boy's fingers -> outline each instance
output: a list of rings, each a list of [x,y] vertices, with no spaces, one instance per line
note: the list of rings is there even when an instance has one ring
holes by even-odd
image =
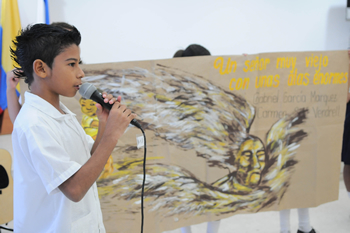
[[[118,98],[113,98],[115,97],[111,94],[107,94],[106,92],[103,92],[102,95],[103,99],[104,97],[104,102],[107,103],[113,104],[113,103],[117,102],[121,102],[121,96],[116,97]]]
[[[119,102],[115,102],[112,107],[112,109],[114,108],[118,108],[117,109],[120,107],[120,103]]]
[[[117,100],[115,98],[111,98],[113,99],[109,100],[109,104],[114,104]]]
[[[124,112],[128,117],[130,116],[131,112],[131,110],[129,109],[125,109]]]
[[[120,104],[118,108],[123,112],[126,110],[126,106],[121,104]]]
[[[107,94],[104,98],[104,102],[107,103],[112,99],[113,99],[113,95],[109,94]]]
[[[97,107],[97,111],[102,111],[102,106],[98,103],[96,103],[95,106]]]

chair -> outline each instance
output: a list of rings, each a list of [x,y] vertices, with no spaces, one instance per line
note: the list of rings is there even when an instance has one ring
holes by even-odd
[[[7,223],[13,220],[13,182],[11,173],[12,159],[10,154],[7,150],[1,149],[0,150],[0,225]]]

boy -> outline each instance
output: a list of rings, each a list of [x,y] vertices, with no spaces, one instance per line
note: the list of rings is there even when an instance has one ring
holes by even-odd
[[[110,154],[132,119],[137,116],[120,104],[121,96],[116,100],[110,95],[103,94],[104,101],[114,105],[109,112],[98,104],[99,131],[95,142],[85,133],[73,114],[59,101],[60,95],[74,97],[81,84],[81,78],[85,75],[79,66],[80,58],[80,33],[74,26],[72,30],[66,30],[51,25],[37,24],[23,30],[14,43],[16,48],[11,50],[13,59],[17,62],[26,76],[25,82],[30,86],[30,92],[25,92],[25,102],[15,121],[12,137],[14,153],[13,165],[14,175],[14,232],[106,232],[103,224],[97,190],[95,182],[103,169]]]

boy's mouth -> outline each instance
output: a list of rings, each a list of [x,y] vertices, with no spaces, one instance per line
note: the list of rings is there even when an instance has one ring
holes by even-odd
[[[80,85],[76,85],[74,86],[78,91],[80,89]]]

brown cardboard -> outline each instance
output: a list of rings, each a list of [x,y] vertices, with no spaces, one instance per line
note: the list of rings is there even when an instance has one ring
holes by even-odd
[[[145,221],[144,232],[152,233],[175,229],[183,226],[221,219],[237,214],[296,208],[314,207],[327,202],[337,200],[338,196],[341,146],[346,105],[348,70],[347,51],[268,53],[243,56],[208,56],[146,61],[83,65],[86,76],[83,81],[92,83],[101,90],[123,98],[122,102],[137,114],[146,134],[147,148],[146,180],[144,205]],[[140,230],[140,201],[141,195],[143,147],[137,148],[136,137],[142,134],[136,127],[130,127],[119,141],[112,155],[108,170],[98,182],[100,198],[107,232],[136,232]],[[75,99],[63,99],[67,105],[71,105],[79,120],[84,118],[78,106],[79,93]],[[253,163],[256,168],[249,178],[244,178],[248,171],[252,171]],[[320,74],[327,78],[318,78]]]

